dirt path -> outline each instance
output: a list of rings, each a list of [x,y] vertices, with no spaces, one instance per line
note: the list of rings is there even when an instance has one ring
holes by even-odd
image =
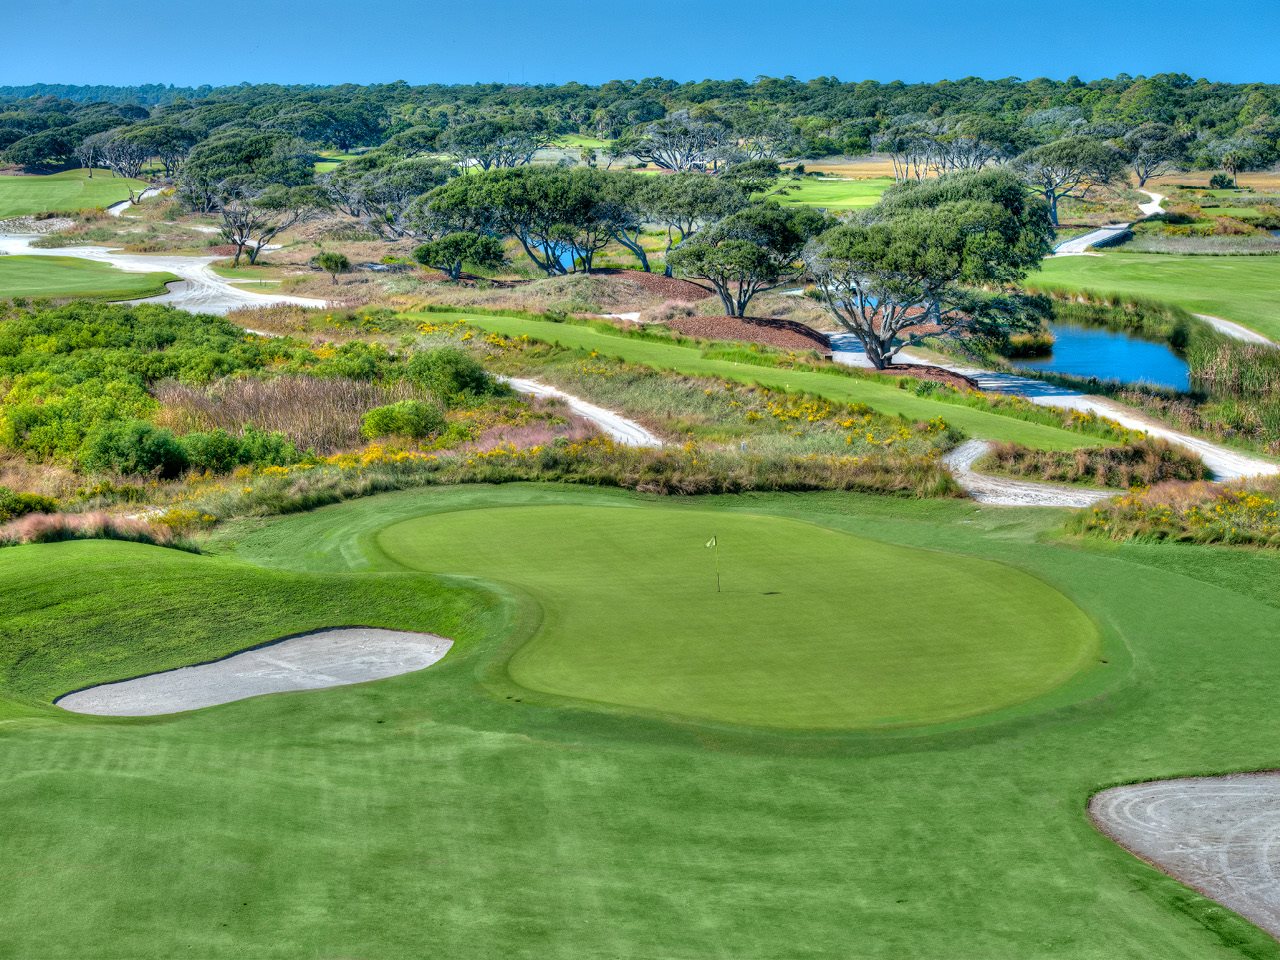
[[[240,287],[217,275],[211,265],[222,258],[211,256],[185,256],[132,254],[101,246],[73,246],[54,248],[39,248],[32,246],[35,236],[23,234],[0,235],[0,253],[31,256],[52,256],[71,257],[105,263],[127,272],[139,273],[166,272],[175,274],[182,279],[170,284],[165,294],[132,303],[164,304],[190,312],[222,315],[237,308],[292,304],[308,307],[325,307],[328,301],[312,298],[254,292]]]
[[[120,217],[131,207],[136,203],[131,200],[123,200],[111,205],[106,208],[106,212],[113,217]],[[154,187],[148,187],[139,196],[140,201],[159,194],[162,192],[160,188]]]
[[[1102,227],[1081,236],[1064,241],[1054,248],[1052,256],[1092,255],[1089,248],[1104,244],[1122,234],[1132,227],[1132,223],[1126,222]],[[1162,203],[1164,195],[1145,190],[1138,190],[1150,198],[1149,202],[1138,205],[1141,213],[1146,217],[1165,212]]]
[[[640,447],[662,447],[663,440],[636,422],[552,386],[528,379],[503,377],[503,381],[520,393],[532,396],[557,399],[565,403],[574,414],[594,423],[606,434],[622,445]]]
[[[424,669],[444,657],[453,641],[430,634],[357,627],[322,630],[285,639],[238,653],[225,659],[89,688],[60,697],[55,704],[72,712],[109,716],[149,716],[176,713],[272,693],[309,690],[366,682]]]
[[[1134,854],[1280,938],[1280,866],[1275,857],[1280,845],[1280,772],[1146,782],[1101,791],[1090,800],[1089,814],[1100,830]]]
[[[958,484],[977,502],[996,506],[1027,506],[1083,508],[1117,495],[1119,491],[1094,490],[1069,486],[1020,480],[975,472],[971,467],[991,448],[991,442],[982,440],[968,440],[944,456],[942,462],[950,469]]]
[[[1189,450],[1198,455],[1219,481],[1280,473],[1280,464],[1172,429],[1139,412],[1107,398],[1086,394],[1029,377],[966,366],[943,360],[933,364],[974,379],[983,391],[1020,396],[1039,405],[1092,412],[1116,421],[1129,429],[1141,431]],[[852,366],[871,367],[860,342],[851,334],[830,334],[835,361]],[[900,362],[923,364],[934,363],[928,358],[904,349],[898,356]]]

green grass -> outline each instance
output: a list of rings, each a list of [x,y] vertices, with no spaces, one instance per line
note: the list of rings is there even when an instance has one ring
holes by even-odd
[[[532,636],[558,633],[561,593],[549,589],[554,570],[586,564],[551,545],[532,567],[474,570],[505,578],[501,587],[405,570],[384,548],[404,534],[381,530],[426,515],[472,508],[482,530],[493,508],[647,508],[654,501],[615,492],[520,486],[393,494],[230,531],[214,557],[115,543],[75,543],[0,550],[0,677],[8,722],[0,722],[0,806],[5,812],[1,956],[18,958],[335,957],[578,960],[585,958],[944,958],[1106,960],[1133,955],[1185,960],[1280,957],[1276,942],[1122,851],[1088,824],[1084,803],[1093,790],[1125,780],[1275,766],[1274,708],[1278,557],[1240,551],[1054,542],[1058,514],[833,494],[660,501],[654,523],[680,512],[694,533],[709,513],[779,531],[800,520],[864,558],[862,543],[935,554],[973,571],[972,557],[1037,579],[1088,613],[1103,637],[1100,660],[1045,696],[979,720],[918,730],[812,734],[673,722],[518,687],[506,669]],[[458,642],[434,668],[373,684],[251,700],[175,717],[132,721],[74,717],[40,704],[71,687],[213,656],[284,632],[349,622],[443,632]],[[783,578],[840,579],[841,614],[854,629],[875,605],[896,610],[904,637],[934,588],[928,578],[842,577],[822,549]],[[634,552],[597,552],[598,573],[627,613],[640,608],[653,581],[624,576]],[[466,572],[479,549],[454,540],[429,565]],[[621,612],[599,641],[636,629]],[[795,624],[778,617],[771,630],[791,637]]]
[[[556,145],[568,148],[591,149],[604,149],[609,142],[598,138],[579,134],[565,134],[557,137]]]
[[[1032,277],[1030,285],[1039,289],[1138,297],[1166,302],[1194,312],[1210,314],[1232,320],[1274,339],[1280,339],[1280,311],[1275,293],[1280,289],[1280,256],[1207,256],[1128,253],[1117,251],[1094,257],[1065,257],[1046,260],[1040,273]]]
[[[1220,207],[1202,207],[1203,211],[1210,216],[1228,216],[1243,220],[1256,219],[1262,216],[1262,212],[1256,207],[1238,207],[1222,206]]]
[[[71,257],[9,255],[0,257],[0,300],[19,297],[82,298],[122,300],[154,296],[164,293],[166,283],[179,278],[167,272],[143,273],[126,272],[108,264]]]
[[[0,176],[0,219],[49,212],[68,212],[104,208],[116,202],[128,199],[130,186],[135,190],[145,186],[142,182],[115,178],[110,172],[97,170],[90,179],[87,170],[80,169],[46,176]]]
[[[529,592],[549,614],[538,633],[510,662],[511,679],[529,689],[679,716],[768,727],[853,728],[919,724],[958,719],[1028,700],[1062,682],[1096,654],[1096,632],[1086,617],[1055,591],[1033,578],[991,563],[882,544],[783,519],[681,510],[543,506],[458,512],[394,525],[378,540],[385,553],[415,570],[468,575],[516,585]],[[848,617],[842,584],[878,580],[928,582],[907,619],[891,606],[863,605],[855,622]],[[714,567],[720,553],[722,593],[715,590]]]
[[[315,173],[323,173],[332,171],[344,162],[355,158],[361,155],[364,151],[355,151],[345,152],[337,150],[321,151],[316,155],[322,158],[313,164]]]
[[[816,370],[790,370],[704,357],[699,347],[627,337],[583,325],[501,316],[436,313],[424,316],[432,320],[463,319],[474,326],[508,336],[521,336],[580,349],[595,350],[604,355],[688,375],[720,377],[727,380],[805,392],[831,400],[849,403],[863,403],[883,413],[923,421],[939,416],[968,435],[990,439],[1007,439],[1042,449],[1065,450],[1100,444],[1098,439],[1056,427],[1024,421],[991,412],[918,396],[887,381]]]
[[[834,210],[847,210],[874,206],[886,190],[895,184],[891,177],[859,179],[845,179],[806,177],[802,179],[781,181],[787,186],[786,194],[776,198],[782,203],[814,206]]]

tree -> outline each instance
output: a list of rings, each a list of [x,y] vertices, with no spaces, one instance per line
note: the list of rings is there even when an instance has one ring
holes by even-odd
[[[1070,137],[1027,150],[1014,161],[1013,168],[1021,175],[1031,188],[1043,195],[1048,205],[1052,225],[1058,225],[1058,207],[1061,200],[1068,197],[1083,198],[1090,189],[1112,183],[1121,176],[1124,168],[1124,159],[1118,151],[1100,141],[1085,137]]]
[[[99,150],[102,159],[117,177],[128,179],[138,179],[143,167],[150,155],[145,145],[136,138],[130,136],[128,128],[118,128],[99,135]]]
[[[171,180],[175,178],[187,156],[197,141],[195,134],[173,124],[143,124],[128,129],[127,137],[146,153],[147,157],[155,157],[162,165],[165,178]]]
[[[250,264],[255,264],[263,249],[281,232],[312,219],[327,207],[327,201],[319,189],[314,187],[288,187],[276,184],[265,187],[258,187],[232,180],[223,184],[217,200],[217,209],[222,219],[221,233],[224,239],[237,248],[233,264],[238,267],[241,257],[247,253]]]
[[[1137,178],[1139,187],[1144,187],[1150,178],[1163,175],[1174,170],[1186,160],[1187,137],[1166,123],[1144,123],[1128,132],[1123,139],[1123,149],[1130,168]]]
[[[832,228],[817,239],[805,252],[805,262],[830,312],[840,326],[858,336],[875,368],[887,368],[901,348],[926,335],[991,336],[1040,322],[1042,302],[1015,292],[984,293],[975,288],[985,285],[1009,285],[1018,282],[1050,252],[1053,233],[1046,204],[1027,195],[1018,177],[1002,169],[954,174],[889,192],[881,204],[855,221]]]
[[[182,167],[178,192],[179,197],[193,212],[216,212],[224,184],[231,180],[260,187],[275,185],[291,187],[309,184],[314,180],[314,160],[304,144],[289,135],[273,131],[226,130],[193,147]]]
[[[1241,136],[1214,141],[1209,144],[1207,150],[1209,157],[1231,176],[1232,187],[1238,187],[1238,172],[1250,169],[1259,162],[1260,152],[1258,142],[1249,137]]]
[[[350,259],[345,255],[335,251],[323,251],[315,256],[315,264],[322,270],[330,275],[332,283],[336,285],[339,274],[349,272],[351,267]]]
[[[467,123],[448,129],[441,137],[442,146],[463,165],[473,165],[485,170],[517,167],[530,163],[536,151],[554,143],[554,135],[537,125],[531,117],[522,121],[513,120],[503,121],[488,119]]]
[[[411,213],[415,201],[449,179],[456,172],[453,166],[435,159],[416,157],[402,160],[382,153],[370,153],[341,165],[336,170],[322,178],[321,182],[331,200],[345,212],[359,219],[380,236],[387,239],[397,239],[414,234],[418,226]]]
[[[771,202],[746,207],[705,231],[696,239],[682,244],[671,253],[669,260],[675,275],[705,282],[719,297],[727,315],[742,317],[756,295],[794,279],[800,272],[798,258],[807,241],[826,225],[825,217],[808,207],[785,208]]]
[[[732,141],[728,131],[722,124],[697,120],[682,111],[651,123],[645,129],[644,136],[631,147],[630,152],[640,160],[654,164],[662,169],[678,172],[704,170],[711,165],[720,149]]]
[[[646,201],[645,216],[649,221],[665,228],[667,232],[667,243],[663,256],[669,259],[673,249],[687,241],[700,230],[729,216],[747,205],[749,199],[735,183],[697,173],[682,173],[655,178]],[[668,261],[666,275],[671,276],[671,267]]]
[[[414,252],[414,257],[417,262],[446,274],[453,282],[461,278],[464,263],[470,263],[483,269],[496,269],[505,262],[505,253],[501,241],[492,236],[468,232],[454,232],[418,247]]]

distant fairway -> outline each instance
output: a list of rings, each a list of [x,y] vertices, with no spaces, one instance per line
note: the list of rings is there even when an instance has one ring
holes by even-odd
[[[895,184],[891,177],[881,177],[864,179],[806,178],[794,181],[790,180],[783,181],[787,188],[786,194],[777,198],[782,204],[805,205],[835,210],[854,209],[873,206],[887,189]]]
[[[18,297],[37,297],[64,298],[79,297],[110,300],[132,299],[158,295],[164,292],[166,283],[179,278],[167,272],[135,273],[123,271],[108,264],[71,257],[0,255],[0,300]]]
[[[1027,700],[1065,680],[1097,650],[1097,634],[1083,613],[1053,589],[1015,570],[989,563],[867,541],[792,520],[683,510],[563,506],[470,510],[410,521],[385,530],[378,542],[391,557],[422,571],[464,574],[516,585],[539,599],[547,616],[541,631],[513,657],[509,670],[515,682],[535,690],[695,718],[770,727],[851,729],[953,720]],[[847,584],[879,581],[927,583],[905,612],[897,605],[850,597]],[[715,591],[714,553],[704,545],[712,535],[718,538],[724,592]]]
[[[1031,276],[1029,285],[1039,289],[1113,294],[1164,301],[1194,312],[1218,316],[1241,324],[1274,339],[1280,339],[1280,256],[1205,256],[1129,253],[1122,250],[1095,256],[1062,257],[1045,260],[1040,272]]]
[[[129,198],[130,186],[136,190],[146,186],[139,181],[118,179],[106,171],[96,171],[90,180],[87,170],[73,170],[46,176],[0,176],[0,219],[49,212],[69,212],[102,208]]]

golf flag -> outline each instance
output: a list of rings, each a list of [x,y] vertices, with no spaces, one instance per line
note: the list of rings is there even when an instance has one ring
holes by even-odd
[[[706,548],[713,548],[717,546],[717,541],[715,536],[714,536],[705,544]]]

